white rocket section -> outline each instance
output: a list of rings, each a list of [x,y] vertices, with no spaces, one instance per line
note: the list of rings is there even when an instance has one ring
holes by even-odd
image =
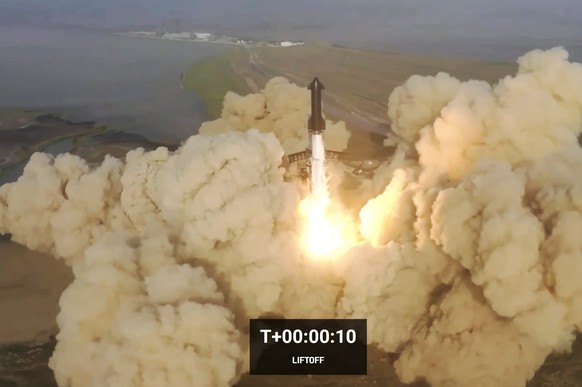
[[[311,181],[311,192],[315,195],[324,195],[327,189],[327,183],[325,173],[325,149],[322,134],[311,134],[311,169],[310,173]]]

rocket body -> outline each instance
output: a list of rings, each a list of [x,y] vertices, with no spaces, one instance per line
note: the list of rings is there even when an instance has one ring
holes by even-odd
[[[311,168],[310,172],[311,182],[311,193],[317,196],[325,195],[327,188],[327,184],[325,172],[325,151],[322,133],[313,133],[311,136]]]
[[[325,120],[322,115],[322,92],[325,88],[316,76],[307,88],[311,91],[311,114],[308,120],[307,128],[310,136],[311,148],[311,168],[310,172],[311,184],[311,191],[313,195],[324,195],[327,191],[327,184],[325,172],[325,149],[323,139],[323,133],[325,129]]]

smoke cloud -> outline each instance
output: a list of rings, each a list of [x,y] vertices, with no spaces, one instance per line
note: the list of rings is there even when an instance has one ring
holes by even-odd
[[[75,280],[63,294],[60,305],[58,344],[51,363],[60,385],[179,386],[187,384],[214,386],[232,386],[245,367],[245,344],[240,322],[276,309],[285,277],[295,256],[294,212],[298,199],[297,188],[283,180],[283,172],[279,167],[284,152],[273,134],[250,130],[245,133],[230,133],[213,136],[193,136],[173,154],[163,147],[149,153],[139,149],[128,153],[125,162],[108,157],[98,168],[90,169],[84,160],[69,154],[53,157],[40,153],[34,154],[18,181],[0,188],[0,231],[11,233],[14,240],[32,249],[47,252],[65,260],[73,269]]]
[[[395,371],[404,383],[424,378],[433,386],[524,386],[550,353],[569,351],[576,331],[582,328],[582,243],[577,230],[582,229],[582,187],[575,174],[582,169],[582,148],[577,144],[582,127],[582,65],[569,62],[566,50],[532,51],[519,59],[519,72],[492,85],[477,81],[461,82],[446,74],[424,77],[414,76],[390,94],[387,113],[399,138],[394,156],[379,168],[374,178],[361,186],[360,241],[346,252],[326,260],[311,260],[302,250],[302,189],[285,179],[281,163],[282,155],[306,148],[305,125],[309,107],[307,91],[279,77],[272,80],[260,94],[226,96],[221,119],[205,124],[175,152],[133,150],[124,161],[108,157],[95,169],[77,156],[34,154],[18,181],[0,187],[0,232],[11,234],[14,241],[64,260],[72,267],[76,278],[62,296],[57,347],[50,363],[60,386],[130,386],[233,385],[248,368],[246,326],[248,319],[274,313],[290,318],[331,317],[368,319],[368,341],[385,351],[399,353]],[[344,150],[348,139],[343,123],[328,123],[329,148]]]
[[[251,128],[257,128],[262,131],[274,133],[281,143],[286,155],[305,150],[308,140],[308,134],[305,129],[310,110],[310,91],[291,83],[284,77],[275,77],[270,80],[261,92],[244,96],[229,91],[225,96],[221,118],[210,122],[203,123],[199,130],[199,134],[213,134],[236,131],[245,131]],[[327,148],[337,151],[344,151],[347,147],[351,133],[347,130],[345,123],[326,120],[326,130],[323,136]]]
[[[582,268],[579,239],[576,235],[581,217],[579,180],[574,172],[582,167],[582,150],[577,142],[582,128],[582,93],[573,86],[582,81],[582,65],[567,61],[567,52],[559,47],[548,51],[533,51],[520,58],[517,76],[502,79],[494,87],[478,81],[460,82],[445,74],[429,77],[413,76],[390,95],[388,112],[395,133],[404,139],[401,151],[408,159],[400,159],[401,168],[392,163],[382,167],[392,173],[379,172],[374,183],[378,186],[383,178],[389,182],[382,193],[368,202],[361,212],[361,228],[371,247],[360,247],[341,259],[341,274],[345,279],[344,295],[339,305],[340,315],[368,318],[371,323],[370,340],[386,350],[400,352],[396,370],[402,381],[409,382],[422,377],[434,386],[524,386],[550,353],[569,350],[581,323],[582,286],[575,278]],[[371,286],[371,279],[377,279],[383,286]]]

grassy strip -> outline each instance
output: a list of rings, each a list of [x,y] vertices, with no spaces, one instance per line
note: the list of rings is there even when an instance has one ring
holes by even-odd
[[[214,119],[220,117],[222,109],[223,98],[228,91],[233,91],[240,94],[247,94],[249,90],[243,78],[235,72],[231,65],[232,59],[240,50],[234,50],[224,55],[207,59],[197,63],[188,68],[184,73],[182,84],[185,89],[194,92],[203,98],[210,118]]]

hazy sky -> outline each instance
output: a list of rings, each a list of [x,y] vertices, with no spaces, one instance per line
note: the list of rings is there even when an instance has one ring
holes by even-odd
[[[15,22],[54,24],[72,24],[96,27],[130,28],[149,27],[179,16],[184,25],[263,38],[280,39],[284,38],[327,41],[376,47],[414,45],[431,48],[439,43],[454,51],[456,46],[483,45],[485,51],[489,45],[499,45],[502,41],[507,46],[546,46],[561,45],[582,47],[582,1],[576,0],[384,0],[134,0],[0,0],[0,23]]]
[[[7,9],[12,8],[11,16],[27,17],[74,21],[92,22],[103,25],[119,25],[158,21],[164,18],[176,16],[198,20],[205,19],[219,20],[239,17],[240,21],[251,22],[270,15],[287,22],[305,20],[329,23],[338,20],[352,19],[354,23],[362,22],[364,16],[378,20],[395,21],[399,19],[420,24],[455,25],[462,24],[463,19],[481,24],[500,21],[504,24],[519,24],[518,29],[529,25],[535,29],[574,23],[582,21],[582,2],[578,0],[404,0],[396,1],[382,0],[184,0],[0,0],[0,5],[4,19],[8,19]]]

